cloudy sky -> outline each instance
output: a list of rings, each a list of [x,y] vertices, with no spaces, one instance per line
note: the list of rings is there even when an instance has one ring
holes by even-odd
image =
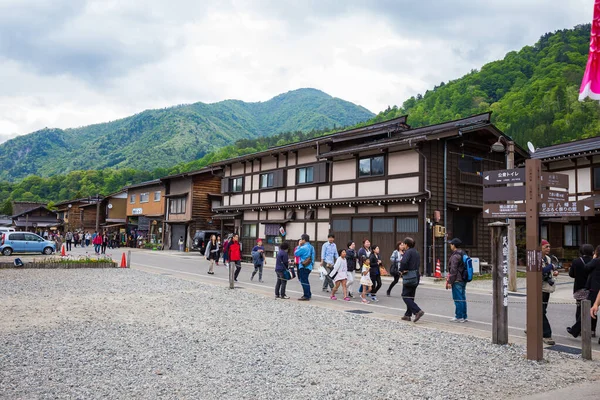
[[[209,103],[227,99],[264,101],[282,92],[303,87],[314,87],[377,112],[444,81],[457,78],[487,62],[504,57],[505,53],[536,42],[543,33],[592,21],[593,0],[295,0],[0,0],[0,141],[46,127],[68,128],[117,119],[147,109],[201,101]]]

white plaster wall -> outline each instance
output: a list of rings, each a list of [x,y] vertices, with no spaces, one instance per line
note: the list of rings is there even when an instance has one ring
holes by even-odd
[[[285,225],[286,233],[286,237],[284,237],[288,240],[299,240],[301,236],[304,232],[303,233],[304,228],[304,224],[299,222],[290,222]]]
[[[259,189],[259,185],[260,175],[258,174],[254,174],[256,175],[252,175],[252,181],[253,187],[252,185],[252,190],[257,190]]]
[[[388,211],[389,213],[393,212],[395,213],[408,212],[418,212],[418,204],[394,204],[392,205],[388,205]]]
[[[392,179],[388,181],[388,194],[400,194],[415,193],[419,192],[419,177],[411,177],[407,178]]]
[[[359,183],[358,188],[358,196],[368,196],[381,195],[385,195],[385,180],[378,180],[376,181],[364,181]]]
[[[236,163],[232,165],[232,176],[244,174],[244,165],[241,163]]]
[[[278,168],[284,168],[286,165],[286,155],[280,154],[278,164]]]
[[[333,176],[332,178],[334,182],[343,180],[356,179],[356,168],[357,168],[355,159],[351,159],[349,160],[337,161],[333,163]]]
[[[251,204],[255,204],[258,205],[259,203],[259,194],[257,193],[253,193],[252,196],[252,200]]]
[[[249,204],[253,203],[251,201],[251,194],[245,194],[244,197],[245,204]]]
[[[298,164],[300,164],[313,163],[317,161],[316,158],[316,149],[311,148],[305,149],[300,149],[298,152]]]
[[[223,196],[223,205],[225,206],[229,206],[230,204],[230,196]]]
[[[224,169],[224,176],[227,177],[231,176],[231,168],[229,166],[225,166]]]
[[[258,160],[254,160],[253,163],[253,169],[254,167],[253,171],[258,173],[260,165],[260,161]],[[249,169],[248,171],[250,171]]]
[[[290,152],[287,153],[288,157],[288,166],[292,166],[296,165],[296,155],[294,153]]]
[[[357,214],[366,214],[381,213],[385,212],[385,210],[384,206],[359,206],[358,209]]]
[[[569,176],[569,187],[568,189],[569,193],[574,193],[576,192],[575,187],[575,170],[570,170],[566,171],[560,173],[562,174],[565,174]]]
[[[310,187],[312,188],[307,188],[297,189],[297,197],[296,201],[316,200],[316,188],[314,187]]]
[[[268,219],[271,220],[283,220],[285,217],[285,211],[281,210],[268,210]]]
[[[260,201],[260,203],[276,203],[276,191],[268,191],[264,192],[261,192]]]
[[[280,190],[278,191],[277,192],[277,202],[285,202],[285,190]]]
[[[332,198],[351,198],[356,196],[355,190],[355,185],[356,184],[352,183],[351,184],[347,184],[335,185],[332,186]]]
[[[296,182],[296,178],[295,177],[296,173],[296,169],[291,169],[287,170],[287,186],[290,187],[294,187]]]
[[[256,189],[251,186],[252,184],[252,176],[246,176],[244,180],[244,186],[243,188],[245,192],[248,191],[252,191],[250,190]]]
[[[262,164],[261,162],[262,167],[261,170],[264,171],[273,169],[277,168],[277,160],[276,158],[271,156],[267,156],[262,158]]]
[[[355,207],[335,207],[333,208],[332,209],[332,214],[336,215],[343,214],[354,214],[357,212],[356,211]]]
[[[258,238],[265,238],[265,225],[261,223],[258,224],[258,230],[257,228],[258,234]]]
[[[578,192],[588,192],[592,191],[591,184],[591,172],[590,168],[585,168],[581,169],[577,169],[578,177]]]
[[[414,151],[403,151],[401,152],[389,153],[388,158],[388,170],[390,175],[410,173],[419,172],[419,154]]]
[[[318,220],[319,219],[328,219],[330,216],[330,209],[326,208],[319,208],[317,211]]]
[[[325,185],[327,186],[319,186],[318,189],[318,194],[319,194],[318,198],[321,199],[329,199],[329,194],[330,188],[329,190],[329,185]]]
[[[296,220],[303,220],[305,217],[305,211],[304,209],[298,210],[299,209],[294,209],[294,210],[296,214]]]
[[[306,233],[308,234],[313,245],[313,247],[315,243],[316,231],[316,223],[312,222],[308,222],[306,225]],[[318,250],[317,253],[319,253]],[[318,255],[317,258],[319,258]]]
[[[293,190],[287,190],[287,200],[288,202],[292,202],[295,201],[295,191]]]
[[[257,221],[258,219],[258,212],[256,211],[251,211],[245,210],[243,214],[244,220],[245,221]]]
[[[230,198],[230,205],[239,205],[243,204],[243,196],[241,195],[232,195]]]
[[[317,223],[317,240],[320,241],[326,241],[329,233],[329,223],[325,222],[326,223]]]

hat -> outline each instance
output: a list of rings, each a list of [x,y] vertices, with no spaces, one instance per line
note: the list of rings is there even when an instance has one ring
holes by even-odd
[[[462,242],[459,238],[453,238],[453,239],[448,242],[448,243],[452,245],[459,246],[463,243]]]
[[[546,240],[545,239],[541,241],[541,245],[542,247],[551,244]]]
[[[264,241],[260,238],[258,238],[257,241],[257,243]]]

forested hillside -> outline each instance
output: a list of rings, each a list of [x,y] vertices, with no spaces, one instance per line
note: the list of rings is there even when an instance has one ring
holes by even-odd
[[[151,110],[120,120],[73,129],[46,129],[10,140],[0,145],[0,179],[14,181],[33,175],[45,177],[77,170],[94,170],[108,168],[130,168],[150,171],[156,168],[170,168],[178,163],[196,160],[212,151],[241,139],[262,137],[289,131],[308,131],[352,125],[370,119],[374,114],[364,108],[314,89],[300,89],[282,94],[264,102],[248,103],[236,100],[228,100],[212,104],[197,103],[158,110]]]

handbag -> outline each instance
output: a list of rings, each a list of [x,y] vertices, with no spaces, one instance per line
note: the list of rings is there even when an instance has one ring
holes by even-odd
[[[416,270],[408,270],[403,276],[403,285],[407,286],[412,287],[418,286],[419,280],[418,271]]]
[[[555,291],[556,287],[556,286],[553,281],[553,284],[551,284],[548,280],[543,280],[542,283],[542,292],[547,293],[552,293]]]
[[[573,295],[574,299],[578,301],[586,300],[588,298],[589,294],[589,290],[584,288],[583,288],[574,292]]]
[[[288,269],[284,269],[286,270],[283,270],[283,276],[285,280],[290,280],[292,279],[290,271]]]

